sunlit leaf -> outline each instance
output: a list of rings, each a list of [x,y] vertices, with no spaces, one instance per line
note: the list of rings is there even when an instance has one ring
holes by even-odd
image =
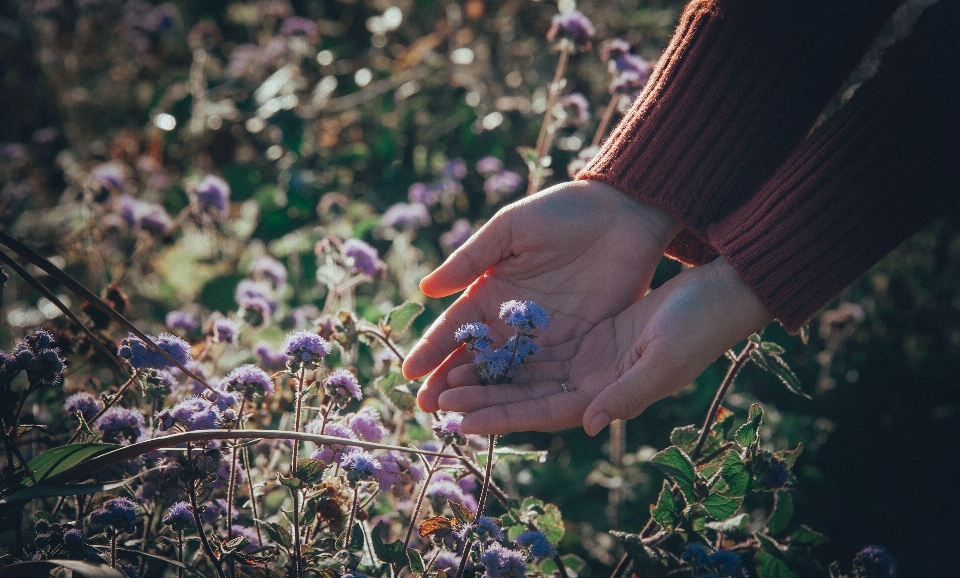
[[[409,547],[406,551],[406,555],[408,559],[410,568],[412,572],[415,576],[422,576],[425,570],[425,567],[423,559],[419,551]]]
[[[737,430],[735,437],[738,444],[746,448],[759,442],[759,430],[762,424],[762,410],[759,404],[753,403],[748,411],[748,421]]]
[[[407,564],[408,560],[405,553],[402,541],[398,540],[388,543],[383,540],[389,529],[387,522],[380,522],[371,532],[371,539],[374,552],[380,561],[389,564]],[[422,533],[420,537],[426,537]]]
[[[473,522],[475,518],[475,514],[469,509],[458,503],[448,500],[448,503],[453,512],[458,523],[462,525],[468,524]]]
[[[386,323],[390,329],[390,336],[396,338],[402,336],[408,329],[412,323],[424,310],[424,306],[419,303],[408,301],[392,309],[386,318]]]
[[[785,530],[793,515],[793,508],[792,497],[790,493],[785,491],[776,491],[774,498],[774,506],[766,525],[767,532],[772,536],[776,536]]]
[[[446,536],[456,527],[456,523],[454,519],[443,517],[445,516],[436,516],[428,518],[422,522],[419,527],[419,535],[423,538],[435,533],[441,538]]]
[[[688,455],[675,446],[671,446],[653,456],[650,462],[677,484],[689,504],[696,501],[694,486],[696,475],[693,464]]]
[[[53,448],[39,455],[27,464],[27,469],[32,471],[33,473],[25,477],[22,482],[23,486],[28,487],[43,483],[44,481],[57,475],[82,462],[87,459],[114,449],[120,446],[112,444],[90,443],[74,444]]]
[[[399,371],[392,371],[385,375],[377,378],[374,382],[374,386],[380,391],[401,411],[410,412],[414,411],[416,404],[416,399],[407,386],[407,382]]]
[[[743,500],[742,496],[725,496],[718,493],[710,493],[701,503],[710,515],[715,518],[721,520],[726,519],[734,515],[739,508]]]
[[[674,499],[668,482],[664,480],[662,489],[659,496],[656,504],[650,506],[651,516],[661,527],[669,531],[674,529],[676,522],[676,517],[677,505]]]
[[[731,450],[725,454],[721,471],[721,475],[727,486],[726,494],[733,496],[743,496],[747,493],[750,483],[750,474],[738,453]]]

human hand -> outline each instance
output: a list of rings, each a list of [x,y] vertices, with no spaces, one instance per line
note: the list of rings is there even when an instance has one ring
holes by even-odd
[[[551,329],[538,336],[540,377],[547,379],[566,377],[566,364],[576,353],[583,338],[601,321],[621,312],[646,291],[659,259],[681,226],[666,212],[631,199],[614,188],[595,180],[564,183],[506,206],[438,268],[420,282],[422,291],[430,297],[442,297],[467,288],[461,296],[439,317],[410,352],[402,367],[404,375],[413,380],[434,371],[417,395],[420,408],[429,412],[439,410],[438,397],[450,387],[447,378],[451,368],[471,363],[472,355],[459,347],[452,334],[462,325],[474,321],[487,322],[499,343],[505,340],[508,327],[495,323],[501,303],[512,299],[536,301],[551,314]],[[527,372],[514,380],[514,384],[536,377]]]
[[[442,393],[438,399],[441,410],[467,412],[461,426],[465,433],[499,434],[516,431],[551,431],[582,424],[588,435],[595,435],[615,419],[628,419],[638,415],[651,404],[677,391],[693,380],[720,355],[768,323],[773,317],[730,265],[721,257],[710,263],[684,271],[619,314],[600,322],[582,341],[575,356],[569,362],[569,375],[550,379],[537,379],[545,373],[534,355],[529,365],[518,368],[518,378],[525,371],[527,377],[519,384],[480,386],[473,367],[463,365],[450,372],[449,381],[456,386]],[[570,393],[563,393],[557,381],[564,381]]]

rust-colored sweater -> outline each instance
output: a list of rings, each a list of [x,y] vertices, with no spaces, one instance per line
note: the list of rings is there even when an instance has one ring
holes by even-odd
[[[960,192],[960,0],[944,0],[925,10],[911,34],[884,54],[877,74],[862,85],[839,111],[811,132],[816,121],[898,5],[898,0],[696,0],[687,7],[671,42],[642,94],[577,179],[599,179],[638,199],[669,211],[685,228],[670,245],[666,254],[686,263],[701,264],[723,254],[763,302],[789,330],[795,331],[817,310],[887,253],[942,211]]]

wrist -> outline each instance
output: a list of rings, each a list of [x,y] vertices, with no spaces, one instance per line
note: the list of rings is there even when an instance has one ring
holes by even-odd
[[[727,302],[736,310],[739,317],[738,322],[751,333],[759,330],[775,318],[775,314],[767,308],[754,290],[746,283],[741,275],[722,255],[703,267],[709,268],[721,285]]]
[[[637,199],[614,187],[602,181],[590,179],[583,180],[599,190],[617,197],[631,208],[642,220],[650,232],[660,243],[664,251],[677,234],[683,229],[683,225],[669,212],[659,207]]]

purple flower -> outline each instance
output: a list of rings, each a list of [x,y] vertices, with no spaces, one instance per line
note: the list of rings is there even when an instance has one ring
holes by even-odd
[[[557,552],[548,539],[545,534],[539,531],[524,531],[517,535],[514,541],[517,545],[529,548],[529,556],[537,560],[545,558],[550,558],[556,555]]]
[[[137,337],[132,334],[120,341],[120,346],[118,350],[118,356],[128,360],[132,367],[162,369],[174,366],[170,362]],[[190,357],[190,346],[186,341],[174,335],[167,333],[162,333],[152,339],[157,346],[181,364],[186,364]]]
[[[865,547],[858,553],[853,562],[853,567],[860,573],[857,575],[872,578],[895,578],[897,571],[897,565],[895,559],[885,547],[874,545],[870,545]]]
[[[445,176],[455,180],[461,180],[466,176],[467,170],[466,162],[460,158],[456,158],[449,161],[444,165],[443,170],[444,177]]]
[[[522,335],[518,338],[517,336],[513,336],[509,339],[504,347],[507,350],[513,352],[515,349],[517,360],[520,364],[529,356],[540,351],[539,348],[528,335]]]
[[[275,385],[273,379],[262,369],[252,364],[245,364],[234,369],[225,377],[222,384],[225,389],[237,391],[243,394],[246,399],[252,399],[257,396],[272,395],[275,391]]]
[[[118,212],[131,228],[144,230],[159,235],[165,235],[172,226],[172,221],[163,207],[152,203],[145,202],[122,194],[118,199],[119,208]]]
[[[12,357],[16,359],[16,366],[14,373],[25,370],[30,384],[35,387],[42,387],[48,385],[56,385],[60,383],[65,369],[65,361],[60,355],[60,350],[55,344],[53,335],[45,329],[40,329],[31,334],[27,335],[17,344],[12,353]]]
[[[91,172],[91,176],[94,182],[99,186],[117,191],[122,189],[126,181],[126,171],[122,164],[112,162],[108,162],[98,166]]]
[[[486,567],[486,578],[523,578],[526,574],[526,564],[524,555],[520,552],[505,548],[498,543],[492,543],[479,557],[479,562]]]
[[[352,448],[344,453],[339,463],[346,473],[348,482],[353,486],[360,482],[376,480],[377,473],[381,468],[381,463],[366,451],[360,448]]]
[[[78,392],[66,398],[63,408],[70,417],[74,417],[78,411],[86,422],[92,419],[99,411],[103,409],[104,405],[101,401],[88,392]]]
[[[317,459],[327,464],[338,463],[348,446],[341,444],[323,444],[310,456],[314,459]],[[323,432],[324,435],[341,438],[348,440],[356,440],[356,436],[354,432],[346,426],[335,422],[327,424]],[[307,425],[305,429],[310,433],[320,434],[321,420],[317,419]]]
[[[354,374],[346,369],[338,368],[331,373],[323,382],[325,394],[330,397],[332,403],[342,408],[346,406],[352,399],[361,400],[362,394],[360,385]]]
[[[219,408],[214,403],[199,397],[190,397],[180,401],[170,409],[165,409],[156,415],[159,430],[166,430],[178,425],[188,431],[203,429],[217,429],[222,425],[223,419]]]
[[[600,56],[603,61],[607,62],[614,61],[624,55],[629,53],[631,46],[629,42],[620,38],[614,38],[605,43],[600,50]]]
[[[499,172],[503,170],[503,162],[498,158],[491,156],[486,156],[476,161],[475,168],[477,172],[484,176],[488,176]]]
[[[444,444],[449,445],[465,445],[468,441],[461,428],[461,424],[463,416],[457,413],[448,413],[443,416],[433,425],[432,429],[437,438]]]
[[[377,443],[381,441],[387,434],[387,430],[383,425],[379,414],[376,409],[370,406],[365,406],[350,416],[348,422],[349,426],[361,440]]]
[[[76,528],[65,531],[63,535],[63,546],[69,551],[77,552],[83,545],[83,541],[82,532]]]
[[[280,348],[281,352],[289,356],[288,367],[291,372],[295,373],[306,365],[317,366],[321,363],[323,357],[331,353],[331,347],[328,342],[315,333],[306,331],[299,331],[288,334]]]
[[[490,540],[503,540],[503,534],[501,529],[497,523],[492,519],[486,516],[482,516],[469,526],[468,530],[473,532],[481,539],[485,541]]]
[[[250,279],[243,279],[238,284],[235,290],[234,297],[241,308],[249,308],[254,307],[262,310],[264,314],[270,314],[277,310],[277,304],[273,292],[273,288],[269,283],[262,281],[257,281]]]
[[[136,509],[138,504],[127,498],[123,497],[119,497],[105,501],[101,507],[90,512],[89,519],[91,523],[102,526],[108,526],[114,530],[129,533],[134,533],[137,518]]]
[[[450,230],[441,234],[439,239],[442,245],[455,249],[459,247],[468,240],[472,233],[472,227],[467,219],[462,218],[456,220],[452,225]]]
[[[272,280],[275,286],[283,285],[286,281],[287,277],[287,271],[284,265],[280,261],[269,255],[263,255],[255,260],[251,265],[250,272],[254,277],[266,277]]]
[[[485,193],[489,196],[496,197],[513,194],[522,186],[523,179],[518,173],[505,170],[490,176],[485,181],[483,187]]]
[[[104,432],[103,440],[114,444],[124,440],[132,443],[137,441],[141,435],[144,424],[143,416],[138,411],[115,406],[107,410],[93,424],[94,428]]]
[[[290,358],[284,353],[274,350],[267,342],[261,341],[256,344],[253,349],[254,355],[259,358],[262,365],[270,366],[285,365]]]
[[[175,310],[167,313],[165,319],[165,323],[169,328],[174,330],[178,329],[187,333],[191,333],[199,328],[199,322],[194,315],[185,311]]]
[[[179,532],[183,530],[194,523],[193,512],[193,508],[188,502],[180,501],[171,505],[162,519],[162,523],[169,526],[175,531]]]
[[[548,329],[550,321],[549,316],[545,310],[536,303],[532,301],[522,301],[510,300],[502,304],[499,315],[502,320],[508,325],[522,331],[527,331],[536,328],[543,330]]]
[[[609,92],[615,95],[620,94],[631,96],[642,88],[649,76],[643,76],[634,71],[624,71],[617,74],[612,80],[609,87]]]
[[[500,349],[489,349],[481,350],[474,359],[474,363],[482,379],[488,383],[501,383],[513,377],[516,365],[511,365],[511,361],[514,357],[508,349]]]
[[[439,201],[439,191],[434,187],[429,187],[425,184],[421,182],[414,182],[408,189],[408,201],[411,203],[416,203],[425,205],[429,207],[435,204]]]
[[[590,120],[591,116],[590,111],[590,105],[585,95],[579,92],[575,92],[563,96],[559,100],[560,104],[565,107],[572,107],[576,110],[577,116],[577,122],[581,123],[585,123]]]
[[[455,340],[466,344],[469,351],[479,351],[487,349],[493,343],[493,339],[489,335],[489,326],[480,322],[473,322],[465,324],[456,330],[454,334]]]
[[[315,43],[319,41],[319,32],[315,23],[310,19],[298,16],[293,16],[283,21],[280,28],[280,34],[289,36],[298,35],[304,36],[311,43]]]
[[[403,499],[410,497],[415,484],[423,478],[424,473],[422,467],[415,465],[407,455],[396,450],[390,450],[378,458],[381,464],[381,468],[378,473],[378,482],[381,490],[391,492],[396,498]]]
[[[577,10],[554,15],[552,19],[552,24],[547,33],[547,40],[552,41],[558,37],[568,39],[588,50],[591,44],[591,39],[596,32],[592,23],[584,14]]]
[[[415,228],[427,226],[432,222],[426,206],[418,203],[409,204],[405,203],[396,203],[388,208],[382,215],[382,223],[386,226],[399,229],[404,228]]]
[[[367,243],[361,240],[351,238],[344,242],[342,251],[344,255],[352,260],[353,267],[359,272],[374,277],[382,268],[382,263],[379,258],[377,250]]]
[[[239,324],[226,318],[218,315],[212,322],[211,332],[214,343],[236,343],[238,338],[240,329]]]
[[[226,181],[219,177],[214,175],[207,175],[201,182],[193,187],[193,192],[196,202],[200,209],[211,213],[222,214],[226,212],[229,206],[230,187]]]

